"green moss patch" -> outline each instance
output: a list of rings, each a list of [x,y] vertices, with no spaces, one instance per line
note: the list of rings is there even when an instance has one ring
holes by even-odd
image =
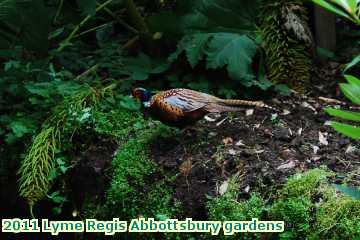
[[[285,231],[277,236],[273,234],[266,235],[283,239],[354,239],[360,235],[360,201],[337,192],[335,188],[328,182],[327,178],[333,176],[333,172],[322,169],[314,169],[303,173],[298,173],[292,176],[278,193],[273,201],[269,200],[268,203],[258,195],[254,193],[248,200],[244,201],[239,200],[236,181],[230,180],[227,192],[221,196],[209,200],[207,205],[210,220],[219,220],[246,221],[252,218],[258,218],[262,220],[273,220],[285,222]],[[259,235],[251,235],[259,238],[264,234]]]

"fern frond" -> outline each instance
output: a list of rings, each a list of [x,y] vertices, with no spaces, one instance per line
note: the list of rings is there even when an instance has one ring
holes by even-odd
[[[101,98],[110,93],[113,89],[113,85],[112,85],[98,89],[97,88],[87,87],[74,94],[73,96],[66,99],[59,105],[55,107],[52,115],[46,121],[42,130],[35,138],[25,158],[22,162],[18,172],[19,178],[19,188],[20,196],[26,198],[31,210],[36,203],[45,197],[51,186],[51,182],[49,178],[50,172],[54,169],[55,165],[54,157],[57,150],[61,149],[61,142],[64,138],[67,132],[73,132],[77,126],[73,126],[74,129],[65,129],[65,128],[73,125],[65,123],[69,120],[74,112],[79,112],[88,107],[96,108]]]
[[[59,138],[61,133],[54,127],[48,127],[50,128],[45,128],[36,136],[30,149],[19,170],[20,176],[19,180],[20,184],[19,190],[22,197],[26,198],[31,208],[38,201],[42,199],[46,194],[50,187],[49,180],[50,171],[54,168],[54,163],[53,159],[56,151],[60,143]]]

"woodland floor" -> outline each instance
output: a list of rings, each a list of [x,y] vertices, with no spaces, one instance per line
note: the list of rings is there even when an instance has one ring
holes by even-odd
[[[343,136],[334,131],[327,123],[331,119],[322,109],[327,106],[338,107],[345,109],[356,109],[342,95],[338,89],[338,85],[340,77],[338,64],[329,64],[315,73],[312,90],[307,95],[301,95],[294,93],[290,96],[279,97],[265,102],[276,109],[244,109],[244,111],[232,114],[211,114],[199,122],[191,129],[179,133],[175,136],[157,138],[150,146],[150,157],[165,171],[177,177],[173,185],[175,192],[173,196],[174,200],[181,201],[184,210],[181,217],[191,217],[195,219],[207,219],[205,204],[208,196],[218,195],[221,184],[231,176],[236,175],[240,181],[239,192],[241,198],[246,199],[250,197],[251,192],[259,192],[266,199],[272,201],[272,196],[290,176],[297,172],[324,166],[337,173],[332,182],[360,186],[360,143]],[[76,192],[89,192],[96,196],[104,196],[111,174],[105,174],[101,184],[96,178],[96,169],[102,172],[111,168],[111,161],[116,145],[108,139],[100,140],[80,158],[88,159],[79,166],[72,188]],[[81,202],[82,197],[77,195],[77,202]]]
[[[210,115],[200,122],[192,129],[185,132],[178,139],[170,138],[160,138],[152,144],[152,158],[165,169],[179,173],[174,185],[176,191],[173,198],[182,202],[185,209],[184,217],[191,217],[201,219],[206,218],[205,203],[208,195],[212,196],[218,194],[220,185],[232,175],[236,174],[240,180],[240,196],[247,199],[253,191],[260,192],[266,199],[271,199],[271,194],[285,182],[287,178],[296,172],[319,167],[323,165],[335,172],[337,176],[332,180],[337,183],[346,182],[351,185],[360,185],[360,148],[359,143],[337,133],[325,123],[331,119],[322,109],[328,106],[339,106],[343,109],[353,109],[344,98],[339,102],[326,99],[331,98],[342,99],[338,92],[328,92],[327,89],[337,89],[338,81],[323,81],[315,82],[312,92],[306,96],[297,95],[273,99],[267,103],[280,111],[268,109],[257,109],[240,112],[235,114]]]
[[[309,94],[305,95],[294,94],[269,100],[265,102],[277,110],[267,109],[249,109],[233,114],[211,114],[199,122],[191,129],[171,137],[160,137],[153,141],[150,147],[150,157],[165,171],[178,177],[172,184],[175,191],[173,198],[181,202],[183,207],[182,217],[191,217],[195,219],[207,219],[207,213],[205,206],[208,196],[218,195],[221,184],[231,176],[237,175],[240,184],[239,188],[240,198],[248,199],[252,192],[259,192],[265,200],[271,200],[274,193],[285,183],[287,178],[296,172],[319,167],[323,165],[337,173],[332,182],[360,186],[360,144],[335,132],[327,123],[331,119],[322,109],[328,106],[338,106],[344,109],[356,109],[342,95],[338,89],[339,77],[338,65],[329,64],[324,68],[316,72],[322,78],[314,78],[312,90]],[[87,146],[78,157],[80,161],[71,174],[71,188],[73,193],[71,197],[79,209],[86,195],[103,199],[109,186],[112,174],[111,165],[112,158],[118,146],[110,137],[96,136],[87,141],[81,138],[75,139],[79,146]],[[8,215],[22,216],[28,211],[26,203],[14,196],[10,203]],[[48,215],[48,206],[38,213],[39,217]],[[14,183],[8,185],[9,189],[16,187]]]

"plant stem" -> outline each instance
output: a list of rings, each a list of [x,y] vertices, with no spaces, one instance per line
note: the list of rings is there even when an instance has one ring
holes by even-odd
[[[146,24],[143,18],[136,7],[136,6],[133,0],[126,0],[125,4],[127,9],[127,11],[131,21],[139,32],[140,41],[141,40],[142,40],[148,52],[153,52],[154,48],[154,42],[151,33],[150,33]]]
[[[104,9],[105,13],[106,12],[116,20],[117,22],[130,31],[135,34],[138,34],[139,32],[138,30],[128,24],[115,14],[109,9],[106,6]]]
[[[72,40],[75,35],[79,30],[93,15],[87,15],[73,30],[70,34],[65,40],[59,47],[57,50],[59,52],[61,52],[65,47],[69,45],[71,40]],[[95,12],[97,12],[101,10],[113,1],[114,0],[109,0],[105,2],[97,7]]]
[[[144,20],[137,9],[135,4],[134,4],[133,0],[126,0],[126,7],[128,11],[129,16],[133,23],[136,29],[140,32],[144,33],[148,32],[148,30],[146,24]]]
[[[110,23],[107,23],[91,28],[80,33],[75,35],[73,38],[76,38],[91,32],[95,31],[108,25]]]

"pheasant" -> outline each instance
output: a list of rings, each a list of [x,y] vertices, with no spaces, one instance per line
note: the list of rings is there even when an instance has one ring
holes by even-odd
[[[209,113],[234,112],[242,110],[240,106],[270,107],[260,101],[253,101],[229,99],[230,100],[223,99],[204,93],[188,89],[179,88],[162,91],[154,95],[149,91],[143,88],[136,88],[132,90],[132,96],[141,101],[144,108],[145,108],[152,118],[156,119],[169,126],[184,128],[192,125]]]

